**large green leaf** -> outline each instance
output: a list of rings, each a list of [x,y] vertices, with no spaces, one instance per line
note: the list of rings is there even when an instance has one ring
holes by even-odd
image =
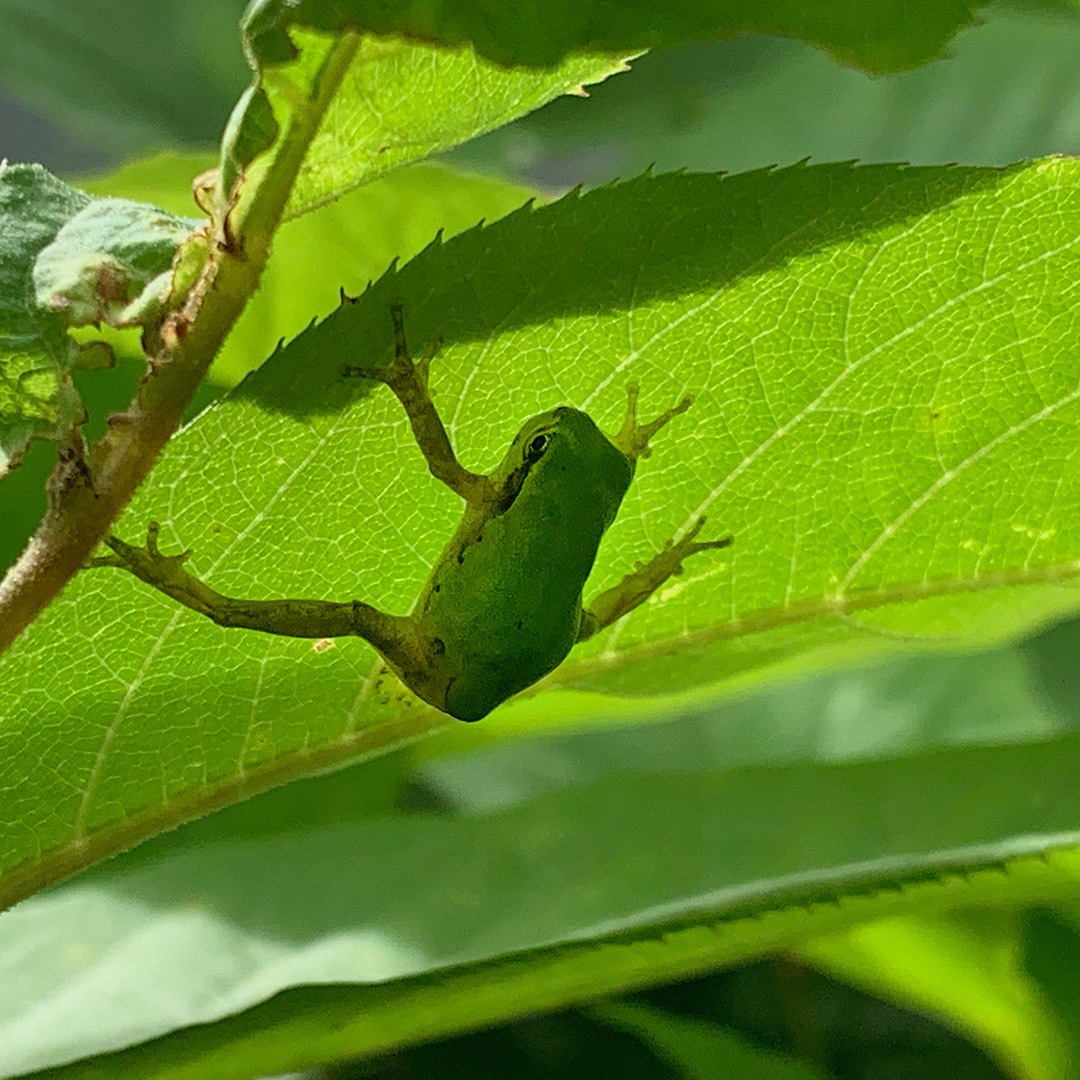
[[[707,509],[712,534],[735,533],[733,552],[700,557],[652,602],[573,655],[548,684],[613,694],[669,695],[906,649],[994,642],[1077,605],[1075,425],[1080,397],[1073,352],[1080,204],[1073,161],[1057,160],[1004,170],[819,167],[735,176],[648,177],[522,213],[432,248],[287,346],[173,444],[119,528],[134,540],[151,517],[166,524],[165,543],[195,548],[194,567],[227,594],[362,597],[393,611],[407,611],[461,509],[457,499],[428,476],[395,400],[339,373],[342,363],[389,356],[389,299],[403,299],[414,344],[446,335],[433,377],[440,407],[465,462],[490,467],[525,416],[569,400],[610,428],[619,421],[626,379],[641,381],[648,413],[693,390],[698,402],[657,441],[603,546],[589,590],[603,588]],[[219,629],[114,570],[85,573],[3,661],[3,775],[11,777],[2,852],[12,898],[102,854],[267,784],[408,739],[447,722],[380,679],[378,657],[357,640],[331,647]],[[489,723],[537,723],[556,706],[542,697],[507,708]]]
[[[610,738],[608,772],[493,813],[461,816],[401,814],[373,819],[358,805],[370,765],[308,780],[179,829],[16,908],[0,919],[0,1068],[4,1076],[129,1046],[120,1056],[73,1066],[63,1077],[170,1078],[243,1077],[409,1043],[757,957],[881,917],[973,905],[1048,901],[1075,894],[1080,854],[1049,850],[1080,837],[1080,734],[1008,745],[927,750],[881,760],[727,767],[722,744],[701,742],[693,770],[673,761],[642,768]],[[984,972],[983,999],[1013,1026],[994,1040],[1015,1060],[1032,1060],[1032,1042],[1015,1028],[1020,1015],[1042,1023],[1031,995],[1010,998],[1010,973],[996,985],[985,954],[967,950]],[[895,674],[884,669],[848,675],[833,691],[833,711],[848,713],[850,726],[880,723],[876,694],[896,691]],[[776,687],[747,703],[763,723],[819,721],[820,699],[811,686],[801,701]],[[1045,712],[1038,680],[1015,666],[1014,693],[985,707],[992,722]],[[959,694],[1015,662],[1015,649],[984,656],[957,672]],[[910,665],[907,696],[927,729],[951,719],[948,701],[917,702],[919,664]],[[713,719],[718,728],[740,708],[733,703]]]

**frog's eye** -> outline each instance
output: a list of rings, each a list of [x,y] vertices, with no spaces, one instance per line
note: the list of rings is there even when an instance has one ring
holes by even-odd
[[[527,448],[525,457],[527,461],[534,462],[538,460],[547,449],[550,440],[548,434],[539,434],[531,440]]]

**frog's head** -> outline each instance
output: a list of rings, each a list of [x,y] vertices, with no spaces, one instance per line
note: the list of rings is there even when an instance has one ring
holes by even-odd
[[[605,520],[610,523],[632,479],[638,458],[649,455],[649,440],[673,418],[690,408],[693,399],[687,397],[648,423],[638,424],[636,411],[639,389],[635,382],[627,386],[627,410],[621,429],[613,435],[604,434],[586,413],[568,406],[563,406],[535,416],[524,424],[492,478],[500,494],[498,512],[504,512],[527,487],[552,500],[565,499],[564,505],[579,505],[582,499],[595,499],[603,509]]]
[[[535,416],[523,425],[493,476],[503,495],[505,509],[523,495],[569,509],[588,503],[600,511],[605,524],[612,520],[633,477],[633,461],[603,433],[586,413],[567,405]]]

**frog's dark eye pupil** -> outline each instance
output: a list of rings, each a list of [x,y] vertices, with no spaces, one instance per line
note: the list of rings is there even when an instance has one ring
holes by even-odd
[[[530,443],[528,449],[528,460],[535,461],[546,451],[549,441],[549,437],[545,434],[539,434]]]

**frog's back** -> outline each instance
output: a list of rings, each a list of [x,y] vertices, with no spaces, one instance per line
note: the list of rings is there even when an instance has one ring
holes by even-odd
[[[513,694],[534,683],[562,662],[578,637],[583,587],[593,565],[600,542],[633,476],[629,462],[586,414],[565,407],[529,422],[511,448],[504,466],[507,470],[520,440],[541,419],[552,418],[545,432],[548,447],[526,474],[514,499],[506,509],[483,519],[468,511],[436,567],[413,615],[428,653],[436,657],[446,679],[444,710],[464,720],[478,719]]]

